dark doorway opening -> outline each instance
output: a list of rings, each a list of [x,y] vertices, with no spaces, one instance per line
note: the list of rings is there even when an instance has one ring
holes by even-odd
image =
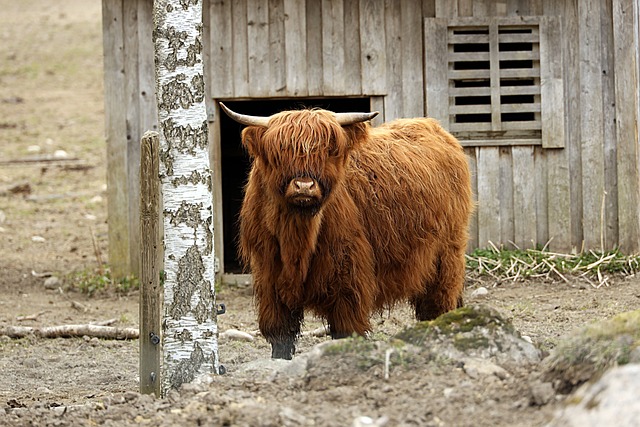
[[[220,111],[221,166],[223,227],[224,273],[249,273],[243,271],[237,252],[238,232],[238,218],[244,194],[244,187],[250,167],[250,160],[241,144],[240,134],[244,126],[237,123],[230,119],[225,113]],[[337,112],[371,112],[370,98],[366,97],[359,98],[304,98],[268,100],[222,101],[230,108],[238,113],[261,116],[267,116],[284,110],[308,108],[321,108]]]

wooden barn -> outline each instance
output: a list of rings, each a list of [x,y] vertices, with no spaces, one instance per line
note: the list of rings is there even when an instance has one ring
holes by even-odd
[[[401,117],[433,116],[461,140],[468,155],[478,207],[471,226],[470,248],[498,245],[525,248],[548,245],[551,250],[564,251],[620,247],[626,253],[640,250],[640,184],[638,135],[639,97],[639,0],[204,0],[204,47],[214,185],[216,255],[227,278],[240,271],[235,249],[236,223],[248,162],[239,142],[240,127],[219,111],[219,100],[241,113],[267,115],[290,107],[318,106],[338,111],[381,111],[377,123]],[[152,31],[152,0],[103,0],[105,99],[107,123],[110,263],[115,274],[137,273],[139,258],[139,141],[144,131],[156,128]]]

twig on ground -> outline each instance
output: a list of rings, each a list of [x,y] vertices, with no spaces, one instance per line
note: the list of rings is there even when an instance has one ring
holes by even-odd
[[[140,336],[137,328],[119,328],[115,327],[85,324],[83,325],[66,325],[43,327],[29,327],[5,325],[0,326],[0,336],[7,336],[11,338],[22,338],[32,334],[42,338],[66,338],[88,336],[109,339],[116,339],[120,340],[129,339],[136,339]]]
[[[16,317],[16,321],[20,321],[37,320],[38,317],[48,312],[48,310],[44,310],[37,313],[29,315],[23,316],[18,316]]]

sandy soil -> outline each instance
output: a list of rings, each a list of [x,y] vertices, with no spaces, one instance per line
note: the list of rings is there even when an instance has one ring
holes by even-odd
[[[132,425],[137,424],[288,425],[366,425],[365,415],[378,425],[465,426],[534,426],[548,423],[563,398],[552,392],[541,399],[538,365],[511,366],[507,375],[478,375],[446,361],[415,358],[397,364],[385,380],[379,363],[362,364],[362,353],[322,359],[300,376],[274,373],[274,365],[254,365],[269,358],[269,346],[259,336],[252,342],[220,339],[220,358],[229,373],[198,385],[192,385],[161,400],[138,394],[138,341],[101,340],[94,338],[52,339],[0,337],[0,425]],[[101,6],[100,0],[31,0],[19,2],[0,0],[0,187],[0,324],[31,326],[85,323],[116,318],[116,326],[138,326],[137,294],[98,293],[91,296],[68,289],[73,273],[97,270],[100,258],[106,261],[106,231],[105,156],[102,81]],[[586,323],[640,306],[640,280],[636,277],[613,277],[608,286],[597,289],[573,276],[569,283],[544,281],[498,282],[482,278],[468,278],[467,300],[473,302],[472,291],[482,285],[490,291],[481,302],[495,308],[544,351],[551,350],[562,335]],[[222,288],[217,300],[226,303],[228,313],[220,317],[220,331],[234,328],[250,332],[257,330],[250,288]],[[385,342],[405,326],[414,323],[406,306],[375,318],[371,354],[376,355],[376,343]],[[19,161],[31,156],[55,155],[76,161],[26,163]],[[302,337],[298,353],[303,355],[328,338]],[[53,274],[61,282],[45,287],[45,280]],[[321,326],[318,321],[309,318],[305,331]],[[18,320],[33,314],[36,320]]]

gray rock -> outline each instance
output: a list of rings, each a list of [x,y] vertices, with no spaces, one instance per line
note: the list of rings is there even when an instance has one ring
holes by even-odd
[[[624,366],[612,368],[594,383],[588,383],[579,388],[576,392],[567,398],[567,406],[558,412],[547,427],[596,427],[605,426],[628,427],[637,426],[640,419],[640,373],[640,364],[630,364]]]
[[[543,382],[538,379],[530,384],[531,398],[531,404],[538,406],[542,406],[547,404],[552,401],[555,397],[555,391],[551,383],[547,382]]]
[[[489,292],[486,287],[480,287],[476,289],[470,294],[470,297],[473,299],[483,298],[487,296]]]
[[[46,278],[44,282],[44,288],[50,290],[54,290],[61,286],[61,281],[58,277],[54,276],[53,276]]]
[[[491,362],[492,361],[476,358],[462,358],[463,368],[464,372],[470,377],[474,379],[481,377],[494,375],[500,379],[503,380],[509,377],[509,373],[503,368]]]

